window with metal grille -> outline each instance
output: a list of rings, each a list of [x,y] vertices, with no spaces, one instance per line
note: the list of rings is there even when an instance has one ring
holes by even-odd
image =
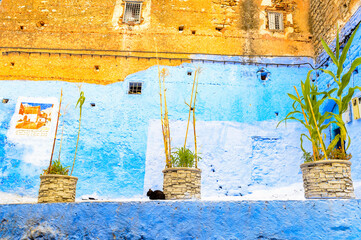
[[[129,86],[128,94],[141,94],[142,90],[142,83],[140,82],[131,82],[130,81]]]
[[[125,4],[123,19],[123,22],[126,23],[140,23],[140,20],[142,3],[140,2],[126,1]]]
[[[268,16],[269,28],[271,30],[284,30],[283,21],[283,15],[282,13],[272,12],[268,12]]]

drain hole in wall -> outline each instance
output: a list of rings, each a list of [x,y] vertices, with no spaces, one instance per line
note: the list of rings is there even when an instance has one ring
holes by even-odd
[[[189,76],[193,75],[192,74],[192,71],[188,71],[187,74]]]
[[[9,99],[3,98],[2,101],[3,104],[5,104],[9,102]]]
[[[223,27],[216,27],[215,29],[218,31],[221,31],[225,28]]]
[[[258,69],[257,74],[258,78],[263,81],[265,81],[269,79],[271,73],[266,69],[262,67],[263,68]]]
[[[182,25],[178,27],[179,32],[183,32],[184,30],[184,26]]]
[[[19,27],[21,31],[22,30],[24,29],[24,26],[21,26]]]
[[[95,107],[97,105],[94,103],[90,103],[91,108],[92,107]]]
[[[196,34],[196,30],[192,30],[192,34],[195,35]]]
[[[45,24],[45,22],[43,21],[39,21],[37,24],[38,27],[43,27]]]
[[[10,63],[12,67],[13,66],[16,64],[13,62]]]
[[[95,71],[99,71],[100,67],[99,65],[95,65],[94,68]]]

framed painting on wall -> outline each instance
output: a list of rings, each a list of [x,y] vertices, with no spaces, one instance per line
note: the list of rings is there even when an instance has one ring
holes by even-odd
[[[34,138],[32,137],[49,138],[54,137],[56,125],[59,103],[56,98],[33,98],[19,97],[16,106],[14,114],[11,120],[10,126],[9,133],[8,137],[17,139],[22,138]]]

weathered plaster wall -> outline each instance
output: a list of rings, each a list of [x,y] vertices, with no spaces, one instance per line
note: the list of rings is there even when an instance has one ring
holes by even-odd
[[[299,79],[306,75],[309,69],[308,65],[298,66],[284,66],[248,65],[199,62],[196,66],[186,63],[176,67],[168,67],[169,75],[166,81],[168,107],[171,121],[185,122],[189,112],[183,101],[189,99],[195,67],[201,67],[202,71],[199,76],[199,82],[197,102],[197,119],[199,123],[200,151],[203,157],[201,162],[203,171],[207,196],[237,196],[249,194],[248,184],[277,187],[301,182],[299,167],[301,154],[299,148],[299,137],[293,131],[301,131],[292,125],[288,128],[275,129],[276,121],[284,117],[291,108],[291,102],[285,92],[293,92],[293,86],[299,84]],[[158,67],[152,67],[147,70],[128,76],[125,81],[107,85],[83,84],[86,100],[83,112],[81,136],[74,175],[79,177],[77,196],[96,194],[104,198],[135,197],[143,194],[144,179],[147,159],[158,162],[158,166],[164,166],[163,152],[158,140],[159,134],[147,134],[156,130],[153,120],[160,119],[158,76]],[[7,136],[10,119],[14,112],[16,101],[19,96],[48,97],[59,97],[61,87],[64,92],[63,106],[70,104],[68,112],[61,120],[65,119],[65,129],[62,150],[62,160],[65,165],[71,165],[76,141],[78,115],[75,109],[78,94],[76,84],[57,81],[1,81],[0,98],[10,99],[7,104],[0,104],[0,191],[10,193],[36,197],[39,186],[39,173],[48,165],[49,154],[42,157],[38,154],[39,147],[36,142],[26,145],[10,142]],[[143,90],[141,95],[127,95],[128,85],[130,81],[143,82]],[[279,63],[285,62],[294,63],[307,61],[307,59],[291,59],[287,58],[271,59],[264,58],[256,61]],[[185,132],[178,127],[179,131],[171,130],[174,147],[180,146]],[[257,70],[263,66],[270,71],[270,79],[264,82],[257,77]],[[271,158],[272,149],[275,145],[278,155]],[[287,176],[279,177],[283,169]],[[244,162],[246,167],[237,172]],[[57,146],[59,146],[60,134],[59,130]],[[261,148],[269,150],[265,155]],[[95,103],[95,107],[90,106],[91,101]],[[259,141],[252,139],[259,135]],[[146,156],[147,151],[155,153]],[[275,142],[271,138],[278,138]],[[264,145],[262,139],[266,139]]]
[[[261,239],[292,239],[296,240],[311,239],[359,239],[361,226],[360,200],[318,200],[316,201],[215,201],[188,201],[122,202],[67,204],[27,204],[0,205],[0,238],[5,239],[153,239],[242,239],[248,240]]]
[[[308,21],[308,1],[298,0],[268,1],[262,0],[198,0],[182,1],[178,0],[156,1],[144,0],[140,26],[121,23],[124,5],[123,0],[59,1],[23,1],[3,0],[0,6],[0,44],[1,48],[0,65],[0,75],[2,79],[32,79],[41,80],[48,79],[106,84],[123,80],[129,74],[145,69],[156,64],[155,59],[143,59],[137,62],[124,56],[181,58],[185,61],[190,60],[190,53],[222,54],[229,55],[268,55],[313,56],[313,48],[311,44]],[[267,11],[280,11],[284,16],[285,32],[268,30]],[[171,61],[167,60],[160,63],[166,65],[179,65],[182,61]],[[94,72],[94,65],[101,65],[100,71]],[[41,51],[46,54],[28,54]],[[106,53],[104,50],[120,50]],[[9,67],[11,63],[15,63],[15,68]],[[90,48],[95,51],[83,51]],[[161,52],[173,52],[172,55]],[[84,54],[80,57],[73,54]],[[151,51],[145,53],[136,51]],[[184,28],[181,32],[179,26]],[[122,55],[117,57],[112,55]]]

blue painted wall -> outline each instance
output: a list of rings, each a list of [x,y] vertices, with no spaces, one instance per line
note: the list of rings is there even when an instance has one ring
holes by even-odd
[[[134,197],[143,194],[148,127],[150,119],[160,119],[158,79],[158,68],[154,66],[145,71],[128,76],[125,81],[104,86],[89,84],[83,84],[86,100],[84,107],[80,143],[74,175],[79,177],[77,196],[93,194],[109,198]],[[291,102],[285,92],[293,92],[293,86],[299,84],[299,80],[304,78],[309,69],[308,65],[300,66],[261,66],[204,62],[194,64],[202,69],[199,78],[199,94],[197,98],[197,121],[227,121],[254,124],[263,123],[262,127],[275,132],[275,124],[266,124],[282,119],[291,108]],[[68,112],[60,122],[65,121],[65,128],[62,152],[62,160],[65,165],[71,165],[75,148],[78,112],[74,107],[79,93],[75,84],[58,81],[0,81],[0,97],[9,98],[9,103],[0,105],[0,192],[12,193],[36,197],[39,185],[39,175],[46,166],[44,163],[40,166],[24,160],[34,150],[30,147],[24,147],[8,141],[7,134],[11,117],[14,113],[16,101],[19,96],[32,97],[58,97],[62,88],[64,92],[63,106],[70,104]],[[177,67],[168,67],[169,75],[166,80],[169,114],[171,120],[186,120],[188,110],[183,100],[188,100],[191,90],[195,66],[191,64],[184,64]],[[143,82],[143,90],[141,95],[127,95],[128,84],[132,81]],[[265,62],[292,63],[311,61],[308,59],[286,58],[260,59]],[[256,72],[260,67],[265,67],[271,72],[270,79],[265,82],[258,79]],[[301,163],[299,150],[294,150],[296,167]],[[59,127],[56,149],[59,147],[60,131]],[[223,153],[218,153],[216,161],[220,161]],[[192,77],[188,75],[187,71],[193,71]],[[91,102],[95,103],[96,107],[90,107]]]
[[[310,200],[306,201],[210,201],[118,202],[59,204],[22,204],[0,205],[0,239],[7,239],[155,239],[159,240],[166,239],[182,240],[187,239],[242,239],[247,240],[262,239],[273,240],[290,239],[294,240],[315,239],[360,239],[361,231],[361,221],[360,200]]]
[[[361,181],[361,165],[359,160],[361,159],[361,150],[360,146],[361,142],[361,120],[359,119],[357,120],[353,119],[354,115],[351,109],[352,121],[346,124],[347,129],[349,134],[351,138],[351,145],[348,151],[353,156],[351,160],[352,164],[352,176],[354,181]],[[344,69],[343,73],[346,73],[349,69],[352,61],[353,61],[357,58],[361,57],[361,29],[359,29],[355,36],[351,46],[348,53],[346,60],[344,64]],[[361,9],[359,8],[349,21],[343,28],[340,33],[340,43],[346,37],[344,36],[350,35],[357,25],[361,20]],[[317,83],[321,91],[322,90],[328,90],[333,88],[337,86],[330,76],[319,71],[319,76],[317,79]],[[322,68],[336,72],[336,67],[330,59],[327,60],[327,56],[324,52],[318,59],[321,68]],[[361,86],[361,66],[358,67],[359,72],[354,72],[349,83],[349,87]],[[334,102],[330,101],[323,107],[325,111],[332,111],[335,105]],[[331,129],[325,132],[327,135],[328,139],[332,139],[331,133]],[[361,97],[361,92],[357,90],[353,97]],[[347,93],[347,89],[343,92],[346,94]],[[332,44],[335,45],[335,42]]]

